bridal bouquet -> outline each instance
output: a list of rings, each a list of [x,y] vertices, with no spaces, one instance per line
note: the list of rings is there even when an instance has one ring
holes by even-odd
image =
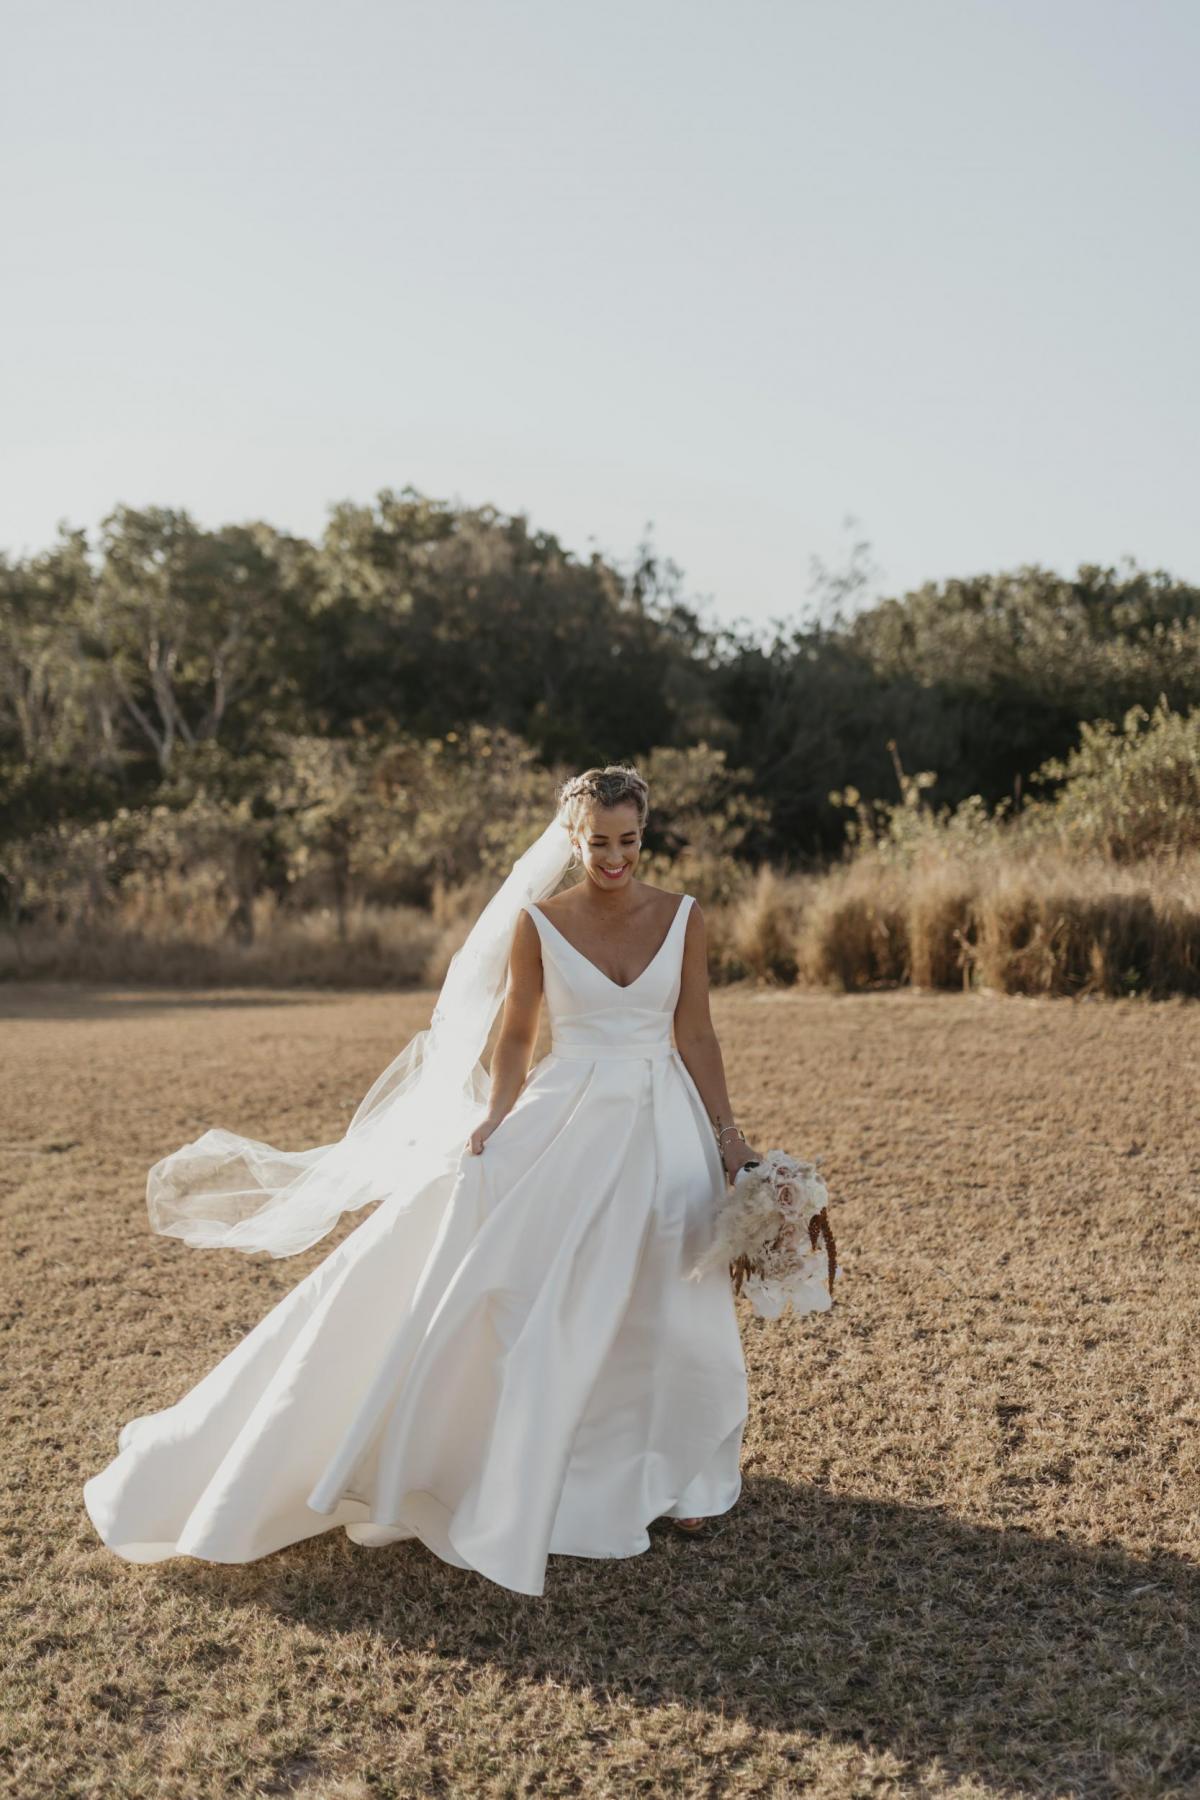
[[[778,1318],[790,1302],[796,1316],[831,1309],[837,1260],[835,1243],[828,1219],[826,1185],[817,1170],[822,1158],[806,1161],[774,1149],[760,1161],[745,1164],[738,1172],[717,1219],[713,1244],[691,1272],[692,1280],[728,1263],[736,1294],[744,1291],[759,1317]],[[823,1238],[824,1251],[816,1249]]]

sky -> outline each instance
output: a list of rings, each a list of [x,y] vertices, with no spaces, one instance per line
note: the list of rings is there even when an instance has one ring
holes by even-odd
[[[1200,582],[1200,4],[1195,0],[400,0],[8,0],[0,81],[0,550],[17,557],[49,547],[61,522],[93,532],[115,505],[179,507],[207,527],[257,518],[317,539],[333,504],[408,486],[453,504],[520,513],[583,558],[596,550],[627,567],[643,539],[681,568],[683,593],[711,620],[759,629],[810,604],[815,570],[845,567],[854,539],[869,544],[867,599],[1032,562],[1063,572],[1126,560]]]

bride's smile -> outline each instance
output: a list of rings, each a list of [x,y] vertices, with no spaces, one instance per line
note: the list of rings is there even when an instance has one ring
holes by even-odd
[[[616,889],[627,896],[632,884],[632,873],[640,857],[641,831],[636,807],[631,801],[610,807],[592,805],[586,816],[586,829],[575,842],[584,873],[594,893],[598,890],[607,893]],[[606,915],[612,916],[612,904],[605,900]]]

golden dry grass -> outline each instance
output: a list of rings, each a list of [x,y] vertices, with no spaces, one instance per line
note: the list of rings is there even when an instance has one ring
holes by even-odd
[[[134,910],[108,918],[61,927],[45,924],[6,928],[0,938],[0,980],[38,980],[163,986],[414,987],[425,981],[438,985],[450,954],[466,934],[466,927],[446,926],[435,909],[357,905],[349,908],[343,938],[331,908],[281,915],[266,894],[255,905],[255,935],[250,942],[240,942],[200,908],[188,915],[140,919]]]
[[[0,992],[7,1442],[4,1470],[7,1663],[3,1791],[19,1796],[305,1796],[318,1800],[440,1795],[1194,1795],[1200,1791],[1200,1458],[1196,1298],[1200,1015],[1195,1004],[729,989],[713,996],[735,1101],[752,1142],[823,1153],[847,1276],[832,1314],[767,1325],[739,1303],[752,1385],[742,1501],[703,1542],[656,1527],[648,1554],[622,1562],[551,1558],[544,1598],[520,1597],[440,1562],[416,1542],[368,1552],[332,1532],[248,1566],[125,1565],[95,1539],[79,1490],[111,1456],[122,1421],[175,1400],[333,1245],[281,1263],[191,1250],[149,1233],[142,1200],[146,1166],[208,1124],[224,1123],[288,1145],[328,1141],[396,1047],[427,1020],[430,997],[113,991],[9,984]]]
[[[766,864],[732,874],[728,866],[679,865],[665,869],[666,883],[703,896],[713,983],[803,984],[858,991],[896,985],[1030,994],[1200,996],[1200,857],[1192,853],[1123,864],[1044,847],[1019,850],[1003,839],[961,848],[936,837],[908,862],[866,852],[818,873],[785,875]],[[0,981],[41,979],[163,986],[420,990],[441,985],[447,966],[495,887],[480,878],[452,887],[437,885],[429,909],[356,903],[347,908],[342,931],[332,909],[282,910],[268,892],[254,901],[252,939],[243,942],[230,932],[228,905],[175,883],[149,903],[140,892],[115,910],[62,923],[7,923],[0,933]],[[728,885],[733,898],[708,898]]]
[[[917,857],[909,866],[865,855],[818,876],[793,878],[756,893],[755,932],[762,946],[792,929],[795,964],[803,981],[851,991],[889,985],[1033,995],[1200,995],[1200,860],[1194,856],[1128,865],[1042,852],[1021,856],[987,850],[961,854],[945,848]],[[760,973],[745,957],[745,973]]]

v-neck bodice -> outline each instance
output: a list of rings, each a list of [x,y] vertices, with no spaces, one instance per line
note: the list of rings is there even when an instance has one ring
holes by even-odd
[[[593,1054],[668,1055],[671,1051],[671,1024],[680,989],[685,921],[692,896],[682,895],[664,938],[648,965],[632,982],[622,987],[570,943],[537,904],[529,903],[526,909],[534,920],[542,948],[544,989],[552,1030],[552,1054]]]

